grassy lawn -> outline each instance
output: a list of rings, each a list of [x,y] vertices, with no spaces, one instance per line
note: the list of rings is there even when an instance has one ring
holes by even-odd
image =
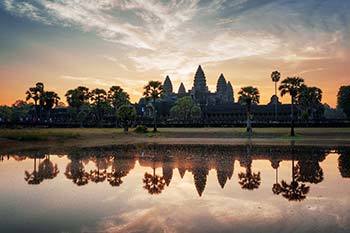
[[[150,132],[145,134],[138,134],[133,132],[131,128],[129,133],[125,134],[122,129],[106,128],[44,128],[46,129],[31,128],[27,129],[0,129],[0,138],[22,141],[35,141],[55,139],[67,140],[67,139],[120,138],[147,138],[151,137],[160,138],[246,138],[247,134],[244,128],[159,128],[159,132],[155,133]],[[345,139],[350,138],[350,128],[297,128],[296,131],[297,135],[294,139],[314,138]],[[289,136],[290,128],[255,128],[253,134],[253,138],[268,138],[283,139],[290,138]]]

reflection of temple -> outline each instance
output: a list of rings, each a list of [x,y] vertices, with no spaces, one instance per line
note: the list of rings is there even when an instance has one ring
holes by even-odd
[[[331,150],[327,148],[304,146],[293,147],[283,146],[241,146],[209,145],[205,146],[195,145],[146,145],[139,147],[121,146],[117,148],[101,148],[74,152],[67,156],[70,161],[66,164],[64,176],[78,186],[86,185],[90,182],[105,183],[115,187],[120,186],[127,175],[134,169],[137,159],[142,167],[152,168],[153,173],[146,173],[143,179],[145,188],[151,194],[159,194],[170,185],[174,176],[174,169],[177,169],[181,178],[187,174],[193,176],[194,184],[199,196],[204,194],[209,172],[212,168],[216,173],[218,185],[223,189],[228,181],[233,175],[235,161],[239,161],[240,165],[245,168],[245,172],[238,173],[238,182],[243,189],[253,190],[259,188],[261,182],[260,171],[254,171],[254,160],[270,160],[271,168],[276,171],[276,181],[271,185],[273,193],[278,194],[290,200],[304,200],[310,188],[307,184],[317,184],[323,181],[324,173],[320,164]],[[20,162],[30,158],[33,162],[33,168],[25,172],[25,181],[29,184],[40,184],[46,180],[55,178],[59,173],[58,167],[46,153],[28,152],[23,154],[9,155],[1,155],[1,161],[12,160]],[[339,148],[338,168],[342,177],[350,177],[350,153],[348,148]],[[278,177],[278,169],[281,161],[290,161],[291,179],[280,181]],[[111,151],[118,151],[119,156]],[[125,148],[128,153],[124,152]]]

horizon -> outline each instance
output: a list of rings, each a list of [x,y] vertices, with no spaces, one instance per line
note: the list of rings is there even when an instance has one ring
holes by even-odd
[[[66,104],[65,96],[67,90],[83,85],[90,89],[101,88],[108,90],[110,86],[119,85],[130,94],[132,102],[136,102],[142,95],[142,88],[151,80],[163,81],[168,74],[176,92],[182,81],[187,90],[191,89],[195,72],[199,64],[203,66],[210,92],[215,91],[216,82],[221,72],[232,83],[236,101],[239,89],[244,86],[253,86],[259,89],[261,96],[261,104],[267,104],[274,93],[274,84],[271,80],[270,74],[275,70],[281,71],[281,80],[290,76],[302,76],[308,86],[317,86],[323,90],[323,102],[335,108],[337,92],[340,86],[349,84],[350,59],[349,53],[350,18],[348,11],[350,3],[341,0],[296,2],[283,0],[247,0],[227,1],[223,0],[207,1],[200,0],[170,1],[126,1],[106,0],[101,2],[89,1],[53,1],[39,0],[35,1],[5,0],[0,6],[0,27],[3,33],[0,37],[0,76],[1,84],[0,105],[10,105],[19,99],[25,99],[25,91],[37,82],[44,82],[46,90],[56,91]],[[283,103],[289,103],[289,96],[281,98]]]

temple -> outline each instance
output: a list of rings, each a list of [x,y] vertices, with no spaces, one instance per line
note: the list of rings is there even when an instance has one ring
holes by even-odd
[[[176,94],[174,90],[172,82],[169,76],[166,77],[163,83],[164,94],[156,103],[158,111],[157,113],[161,125],[163,123],[168,125],[172,123],[177,124],[175,120],[170,118],[170,109],[175,103],[177,99],[185,96],[189,96],[201,107],[201,117],[198,121],[202,125],[216,125],[220,126],[241,124],[246,121],[246,110],[244,106],[237,102],[236,103],[233,88],[231,82],[226,79],[224,74],[220,74],[217,81],[215,92],[211,92],[208,87],[206,77],[202,67],[200,65],[194,75],[193,85],[192,88],[187,91],[185,85],[181,83]],[[258,123],[264,123],[277,122],[281,123],[290,121],[291,109],[290,104],[282,104],[279,100],[278,96],[273,95],[269,103],[264,105],[252,105],[253,122]],[[141,98],[138,104],[139,113],[144,120],[153,115],[147,107],[147,101],[143,98]],[[301,114],[296,105],[295,118],[296,120]],[[323,113],[319,113],[319,117],[316,113],[316,118],[321,118]]]

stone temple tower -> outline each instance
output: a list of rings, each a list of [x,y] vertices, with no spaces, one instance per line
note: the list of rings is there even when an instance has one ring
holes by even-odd
[[[216,90],[217,94],[222,95],[220,96],[225,97],[227,92],[227,85],[226,80],[223,74],[222,73],[219,77],[218,81],[217,82]]]
[[[201,92],[208,92],[208,88],[206,82],[206,78],[201,66],[199,64],[199,66],[196,72],[194,79],[194,85],[193,90]]]
[[[234,102],[234,95],[233,88],[229,80],[227,84],[227,88],[226,90],[228,102]]]
[[[185,96],[186,94],[186,90],[184,85],[181,81],[181,83],[178,90],[178,96],[181,97]]]
[[[168,95],[173,93],[173,86],[171,81],[168,75],[167,75],[165,80],[163,84],[163,88],[165,96],[166,95]]]

